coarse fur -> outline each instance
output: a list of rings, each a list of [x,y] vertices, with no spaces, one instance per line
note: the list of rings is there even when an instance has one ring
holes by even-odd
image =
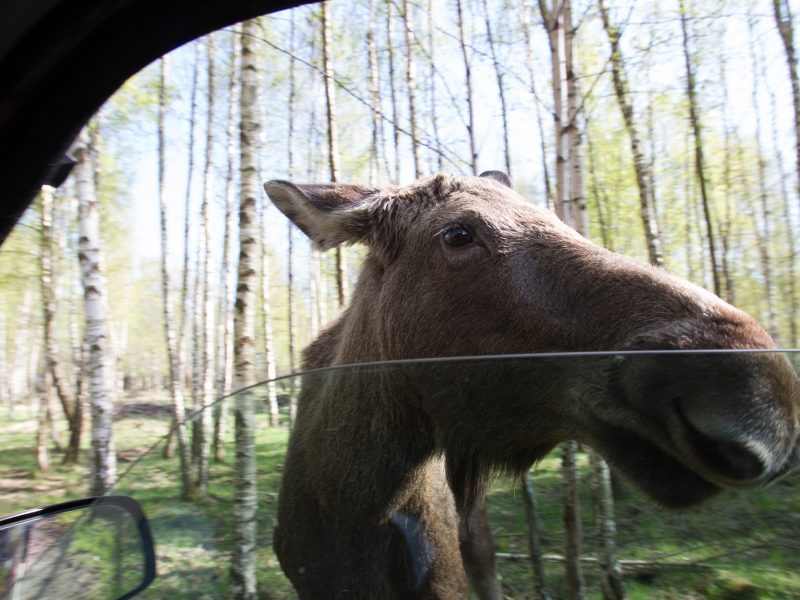
[[[467,598],[467,576],[483,598],[498,597],[490,535],[482,508],[483,478],[490,469],[522,473],[560,441],[576,439],[597,449],[621,475],[665,506],[689,506],[727,488],[761,486],[794,470],[798,462],[798,411],[800,392],[797,376],[782,353],[636,356],[460,362],[330,370],[305,376],[284,470],[274,544],[281,565],[302,598]],[[600,248],[562,223],[551,211],[527,203],[509,187],[506,176],[493,172],[481,177],[435,176],[408,186],[377,189],[339,184],[304,186],[274,180],[264,186],[272,201],[324,250],[345,243],[364,243],[369,248],[350,305],[305,351],[304,369],[399,359],[540,352],[723,349],[776,349],[776,345],[753,318],[706,291],[664,271]]]

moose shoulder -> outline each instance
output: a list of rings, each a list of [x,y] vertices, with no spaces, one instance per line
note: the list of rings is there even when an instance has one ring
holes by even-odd
[[[453,394],[427,393],[409,377],[362,376],[345,370],[304,386],[285,465],[274,545],[282,566],[302,598],[466,598],[467,576],[480,587],[480,539],[482,527],[474,502],[482,495],[482,473],[489,469],[524,470],[561,440],[577,439],[595,448],[630,481],[663,505],[682,506],[699,502],[722,489],[761,486],[794,470],[800,458],[798,447],[800,383],[782,354],[764,352],[715,356],[621,357],[594,370],[508,367],[501,376],[473,369],[469,378],[451,377]],[[480,177],[436,176],[407,186],[375,189],[351,185],[300,185],[274,180],[264,186],[273,203],[322,249],[359,241],[369,248],[350,306],[305,352],[305,368],[422,357],[609,350],[776,349],[776,345],[753,318],[702,289],[652,267],[598,247],[559,221],[551,212],[522,201],[499,172]]]

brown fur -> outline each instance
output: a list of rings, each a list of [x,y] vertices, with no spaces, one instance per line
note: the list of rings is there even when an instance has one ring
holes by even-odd
[[[305,376],[296,425],[289,446],[281,492],[275,547],[283,568],[303,598],[466,598],[465,564],[474,583],[491,578],[488,527],[480,510],[483,476],[491,469],[522,472],[560,441],[574,438],[595,447],[623,475],[655,499],[673,507],[698,502],[725,487],[756,487],[788,472],[797,464],[799,384],[790,364],[779,352],[743,355],[616,357],[459,362],[325,371]],[[702,289],[649,266],[598,247],[560,222],[551,212],[526,203],[498,178],[436,176],[403,188],[373,189],[343,185],[302,187],[283,181],[265,185],[271,200],[322,248],[361,241],[370,247],[349,308],[305,351],[305,369],[396,359],[537,352],[777,348],[755,320]],[[442,231],[454,223],[470,227],[475,242],[456,248],[446,245]]]

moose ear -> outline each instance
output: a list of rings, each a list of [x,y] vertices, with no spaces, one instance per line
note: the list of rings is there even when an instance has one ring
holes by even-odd
[[[492,179],[500,183],[509,188],[513,189],[511,181],[508,175],[503,172],[494,170],[485,171],[479,175],[479,177]]]
[[[264,184],[265,191],[275,206],[304,232],[320,249],[329,249],[344,243],[351,243],[362,241],[368,234],[370,202],[366,199],[378,190],[355,185],[337,184],[325,184],[297,185],[287,181],[274,180]]]

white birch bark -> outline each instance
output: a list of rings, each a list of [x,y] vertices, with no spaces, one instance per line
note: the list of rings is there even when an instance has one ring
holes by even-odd
[[[610,471],[604,459],[594,451],[590,451],[590,457],[592,469],[592,482],[594,503],[595,529],[597,537],[597,554],[601,577],[603,596],[604,600],[623,600],[626,596],[622,580],[621,569],[617,554],[616,543],[616,527],[614,513],[614,506]]]
[[[640,211],[650,263],[660,267],[664,267],[664,259],[655,211],[655,191],[652,186],[654,178],[649,164],[645,158],[638,126],[635,119],[633,102],[631,98],[623,59],[620,48],[621,30],[611,24],[608,11],[603,0],[599,0],[598,4],[611,49],[611,71],[616,96],[628,135],[640,201]]]
[[[295,360],[297,335],[297,317],[295,304],[294,257],[294,224],[290,221],[287,225],[288,229],[287,234],[288,245],[287,252],[287,267],[288,339],[289,371],[294,374],[296,364]],[[288,142],[287,146],[288,156],[288,176],[291,181],[294,177],[294,143],[296,95],[295,33],[296,29],[294,14],[292,12],[290,26],[290,40],[289,91],[287,120],[288,124]],[[293,427],[296,419],[297,405],[297,394],[295,378],[291,378],[289,385],[289,429]],[[376,165],[377,149],[375,149],[376,153],[372,163]]]
[[[469,144],[470,156],[470,163],[472,175],[478,175],[477,158],[478,160],[475,133],[475,122],[473,100],[472,73],[471,61],[467,51],[465,32],[465,23],[463,11],[462,0],[456,0],[459,45],[464,66],[464,74],[465,96],[467,107],[467,117],[466,126]]]
[[[208,490],[208,481],[213,418],[211,407],[214,401],[214,310],[212,293],[210,215],[213,196],[213,186],[212,173],[213,165],[215,90],[215,69],[214,34],[210,34],[206,37],[207,49],[207,93],[208,101],[206,147],[203,180],[203,196],[199,242],[199,247],[202,257],[202,290],[200,307],[202,334],[200,402],[201,414],[198,423],[198,467],[197,480],[199,493],[206,496]],[[200,337],[196,331],[195,336]]]
[[[410,12],[410,5],[408,0],[402,0],[402,16],[404,28],[404,35],[406,50],[406,69],[405,73],[406,81],[406,88],[408,97],[409,119],[409,125],[411,136],[412,155],[415,173],[415,179],[422,177],[422,171],[419,146],[419,138],[417,124],[416,97],[415,66],[412,39],[413,18]]]
[[[87,133],[84,128],[74,153],[78,162],[75,167],[76,187],[80,210],[79,223],[79,256],[84,302],[86,340],[89,350],[87,370],[89,378],[89,389],[92,417],[92,451],[91,495],[101,495],[107,492],[116,480],[116,457],[112,433],[113,405],[109,344],[106,319],[106,298],[107,292],[100,252],[100,222],[92,162]]]
[[[161,59],[159,98],[158,129],[158,188],[160,221],[162,302],[168,365],[168,385],[172,402],[174,427],[176,432],[180,464],[181,494],[184,499],[192,497],[194,493],[194,480],[190,471],[189,441],[185,419],[185,402],[181,383],[180,354],[176,336],[173,308],[173,296],[169,270],[169,253],[166,198],[165,193],[165,123],[167,103],[167,67],[166,56]]]
[[[52,391],[52,377],[49,371],[45,371],[43,381],[43,389],[39,398],[39,403],[37,413],[37,427],[35,439],[36,465],[38,471],[43,473],[49,471],[50,465],[50,458],[48,442],[49,438],[48,422],[50,399]]]
[[[253,39],[258,35],[258,24],[253,19],[242,24],[241,46],[240,105],[240,166],[241,174],[239,208],[239,256],[234,325],[234,337],[235,387],[241,388],[255,383],[254,312],[255,304],[257,235],[257,200],[259,185],[255,152],[260,125],[257,114],[257,88],[258,70]],[[235,402],[235,458],[234,542],[231,567],[231,589],[233,597],[239,600],[254,600],[256,596],[256,573],[257,495],[255,441],[255,408],[253,394],[249,391],[238,392]]]
[[[386,5],[386,42],[389,74],[388,81],[390,88],[390,99],[392,111],[393,133],[394,177],[396,182],[399,183],[401,172],[401,165],[399,147],[399,115],[396,86],[396,74],[394,50],[394,41],[393,4],[393,0],[387,0]]]
[[[489,48],[498,89],[498,93],[501,109],[501,118],[503,129],[503,139],[504,161],[506,173],[510,178],[512,177],[511,166],[511,155],[509,137],[509,124],[504,75],[497,52],[496,44],[491,21],[487,0],[483,0],[482,4]]]
[[[268,252],[266,218],[265,211],[262,211],[262,230],[261,267],[262,319],[264,343],[267,398],[267,407],[269,414],[269,425],[276,428],[279,424],[279,420],[276,383],[275,384],[276,371],[271,299],[270,278],[270,261]]]
[[[576,465],[577,453],[577,441],[567,441],[562,446],[563,451],[562,460],[562,474],[564,482],[564,505],[565,547],[564,553],[565,561],[565,592],[564,597],[568,600],[582,600],[584,596],[584,586],[582,573],[580,565],[581,545],[581,531],[579,489],[579,478]]]
[[[339,182],[338,151],[338,136],[336,114],[334,72],[331,53],[331,28],[328,2],[323,2],[320,6],[322,41],[322,59],[325,82],[325,90],[330,182]],[[346,304],[349,296],[349,290],[347,272],[347,253],[344,247],[340,246],[335,249],[337,294],[339,309],[343,308]]]
[[[369,182],[373,185],[377,184],[380,162],[380,138],[381,122],[379,80],[379,70],[376,39],[376,15],[377,9],[376,4],[377,0],[369,0],[368,9],[368,24],[366,40],[367,48],[367,76],[370,101],[371,125],[371,132],[369,166]],[[293,69],[291,75],[292,91],[294,88]],[[290,95],[290,107],[293,106],[292,95]],[[290,108],[290,115],[294,112]],[[291,136],[289,142],[291,148]]]
[[[81,425],[81,413],[76,394],[68,387],[66,379],[63,375],[61,367],[55,329],[58,284],[55,265],[54,217],[55,213],[54,200],[54,189],[49,186],[43,186],[40,195],[40,267],[41,301],[43,313],[43,344],[45,371],[49,374],[48,385],[55,387],[70,433],[69,444],[63,460],[69,465],[77,461],[80,449]]]
[[[551,600],[551,596],[548,590],[544,566],[543,554],[541,542],[540,523],[535,488],[530,473],[525,473],[522,478],[521,489],[525,505],[526,518],[528,526],[528,542],[532,567],[535,593],[539,600]]]
[[[230,53],[231,59],[230,76],[228,81],[227,138],[226,152],[227,166],[225,189],[225,207],[222,273],[221,280],[224,285],[220,321],[219,350],[218,354],[220,358],[218,390],[219,397],[223,398],[231,393],[233,373],[233,297],[236,280],[233,252],[234,224],[233,220],[235,197],[234,184],[235,142],[235,107],[238,100],[238,65],[240,57],[240,47],[239,43],[240,25],[234,31]],[[215,414],[214,433],[214,456],[217,461],[223,460],[225,453],[225,441],[227,426],[226,410],[227,400],[219,400]]]

